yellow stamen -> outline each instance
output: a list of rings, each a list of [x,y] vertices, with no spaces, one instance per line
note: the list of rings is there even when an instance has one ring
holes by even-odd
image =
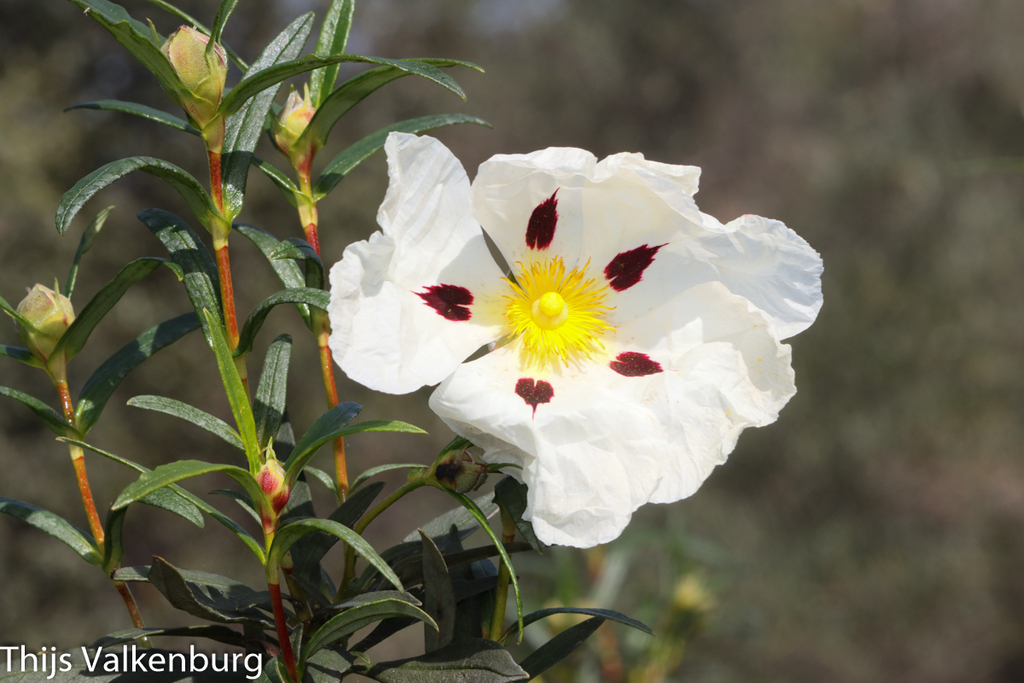
[[[560,256],[550,260],[532,263],[528,270],[520,263],[516,282],[509,281],[513,293],[506,296],[505,317],[510,327],[509,336],[522,338],[522,347],[526,364],[543,366],[569,362],[575,356],[590,357],[593,352],[604,348],[599,338],[613,328],[602,319],[611,308],[602,304],[609,287],[598,285],[595,279],[584,280],[589,261],[582,267],[566,273],[564,264]]]

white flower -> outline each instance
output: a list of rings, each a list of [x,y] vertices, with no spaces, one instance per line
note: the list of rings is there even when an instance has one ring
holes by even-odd
[[[795,391],[789,346],[778,341],[808,328],[821,308],[821,258],[806,242],[778,221],[748,215],[725,225],[699,211],[693,201],[700,169],[646,161],[640,154],[617,154],[600,161],[584,150],[553,148],[525,155],[499,155],[482,164],[473,185],[452,153],[433,138],[392,133],[387,140],[390,186],[377,218],[383,231],[350,246],[331,272],[331,349],[349,377],[373,389],[400,394],[440,382],[429,404],[453,430],[485,449],[486,461],[518,463],[529,490],[527,513],[539,538],[546,543],[587,547],[615,539],[642,503],[669,503],[691,495],[732,450],[742,429],[771,423]],[[511,268],[511,280],[492,259],[481,226]],[[474,361],[462,362],[486,343],[493,350]]]

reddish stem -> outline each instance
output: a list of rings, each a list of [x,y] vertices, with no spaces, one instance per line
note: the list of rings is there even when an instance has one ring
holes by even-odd
[[[114,584],[124,601],[132,620],[133,624],[137,628],[144,628],[145,626],[137,605],[127,584],[121,581],[114,581]]]
[[[292,680],[297,682],[298,678],[294,655],[289,638],[279,583],[267,583],[271,597],[277,633],[280,643],[282,654],[286,668]],[[276,567],[273,571],[277,572]]]
[[[82,448],[68,444],[80,494],[93,536],[98,548],[102,551],[105,540],[105,535],[96,508],[87,475]],[[74,429],[76,424],[73,404],[66,380],[56,380],[55,385],[58,391],[62,408],[66,422]]]
[[[207,150],[208,152],[211,191],[216,208],[222,215],[224,210],[223,199],[223,187],[222,174],[221,153],[213,151]]]
[[[237,348],[239,341],[239,335],[238,331],[230,263],[227,241],[225,237],[222,244],[216,245],[216,254],[222,299],[225,325],[229,347],[233,351]]]

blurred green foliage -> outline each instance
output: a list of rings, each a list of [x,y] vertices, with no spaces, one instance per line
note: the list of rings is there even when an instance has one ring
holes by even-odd
[[[494,131],[461,127],[438,133],[470,169],[494,153],[525,152],[551,145],[584,147],[599,155],[638,150],[653,160],[702,166],[701,208],[725,221],[747,211],[783,220],[823,253],[825,306],[816,325],[792,341],[799,393],[773,426],[743,434],[736,452],[693,499],[667,507],[649,507],[637,515],[634,528],[670,534],[681,529],[713,541],[727,560],[709,567],[718,602],[703,634],[691,643],[674,680],[712,682],[1020,681],[1024,672],[1024,177],[979,171],[977,161],[1024,155],[1024,3],[1013,0],[655,0],[361,0],[349,48],[382,56],[441,53],[484,65],[488,74],[460,73],[468,104],[409,78],[362,103],[331,142],[338,149],[389,121],[455,108],[491,121]],[[119,97],[170,110],[156,83],[101,30],[62,0],[3,0],[0,11],[0,295],[17,302],[24,288],[66,273],[86,218],[62,240],[52,226],[57,200],[78,178],[112,159],[139,153],[166,158],[201,177],[205,171],[172,131],[121,114],[61,110],[77,102]],[[69,647],[88,642],[124,619],[99,576],[84,575],[66,548],[10,521],[0,524],[0,641]],[[169,394],[226,417],[213,369],[197,335],[170,348],[123,384],[94,435],[97,444],[153,465],[211,448],[203,433],[123,404],[147,384],[160,382]],[[180,199],[154,179],[130,177],[104,192],[85,213],[117,205],[79,274],[78,296],[90,297],[120,262],[161,251],[133,213],[154,205],[187,215]],[[18,482],[17,498],[40,502],[52,487],[67,493],[53,511],[75,520],[81,515],[64,450],[15,403],[0,410],[0,483]],[[368,236],[386,184],[383,159],[375,158],[353,173],[320,208],[324,262],[335,262],[348,242]],[[399,416],[432,432],[413,453],[397,438],[351,438],[351,458],[373,449],[388,461],[427,461],[451,435],[425,408],[426,391],[403,398],[377,396],[344,380],[340,397],[364,404],[364,418]],[[168,272],[137,285],[95,332],[92,362],[154,323],[186,310],[184,293]],[[258,579],[259,571],[227,536],[222,566],[203,566],[187,541],[192,531],[179,521],[160,518],[161,537],[131,537],[150,510],[130,514],[125,564],[148,562],[150,552],[169,556],[179,565]],[[224,38],[245,57],[301,11],[322,9],[311,0],[243,1]],[[300,234],[293,212],[265,179],[253,172],[243,221]],[[239,241],[235,276],[249,280],[243,311],[272,291],[272,276],[256,250]],[[99,500],[107,500],[133,477],[98,460],[90,466]],[[10,361],[0,368],[4,384],[46,395],[34,374]],[[292,394],[296,426],[307,427],[323,398]],[[168,33],[176,22],[138,0],[124,4]],[[293,373],[316,376],[315,351],[296,353]],[[142,593],[142,610],[164,624],[160,598]],[[382,517],[396,539],[409,531],[403,519]],[[210,4],[194,0],[182,8],[209,20]],[[297,315],[281,312],[276,324],[300,327]],[[445,499],[423,495],[424,506],[448,507]],[[139,452],[150,442],[165,444],[162,452]]]

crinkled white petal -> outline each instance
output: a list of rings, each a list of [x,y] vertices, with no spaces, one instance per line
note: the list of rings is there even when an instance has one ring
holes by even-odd
[[[404,393],[439,382],[477,348],[496,339],[501,332],[500,301],[506,285],[469,210],[469,181],[460,163],[441,143],[431,138],[392,133],[386,140],[390,185],[377,217],[383,232],[374,233],[369,240],[351,244],[331,271],[330,344],[334,358],[349,377],[373,389],[391,393]],[[446,318],[416,295],[441,284],[465,288],[473,297],[468,320],[454,321]]]
[[[539,538],[546,543],[587,547],[610,541],[621,533],[635,510],[646,502],[671,502],[692,494],[734,447],[741,429],[770,423],[795,391],[788,347],[779,343],[771,322],[760,311],[718,283],[705,284],[687,292],[619,330],[606,358],[544,376],[522,370],[515,346],[504,347],[476,361],[462,365],[431,396],[431,407],[458,433],[484,448],[487,461],[520,463],[529,491],[526,518],[531,519]],[[623,350],[644,353],[664,371],[639,377],[626,377],[612,370],[607,362]],[[549,381],[553,396],[534,410],[514,389],[521,378]]]

